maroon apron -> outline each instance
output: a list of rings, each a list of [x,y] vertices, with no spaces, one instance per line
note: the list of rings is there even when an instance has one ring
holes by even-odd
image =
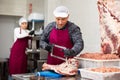
[[[54,26],[52,30],[50,33],[50,35],[49,40],[51,44],[55,44],[66,47],[67,48],[71,49],[73,46],[72,42],[71,42],[69,34],[68,27],[67,28],[63,30],[58,29],[57,30]],[[56,65],[59,64],[63,63],[64,61],[53,57],[49,55],[51,54],[49,52],[48,57],[47,63],[50,64]],[[53,54],[57,56],[59,56],[65,58],[64,55],[63,50],[59,48],[55,47],[53,49]]]
[[[27,54],[26,56],[25,51],[28,46],[28,41],[29,37],[24,37],[26,38],[17,39],[15,43],[13,45],[11,49],[10,57],[9,62],[9,73],[10,75],[15,74],[19,74],[28,72],[27,71]]]

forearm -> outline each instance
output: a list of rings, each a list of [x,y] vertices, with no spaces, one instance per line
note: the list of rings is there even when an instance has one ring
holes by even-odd
[[[29,36],[29,33],[28,35],[29,31],[30,30],[23,30],[19,28],[15,28],[14,33],[14,37],[17,38],[23,38]]]
[[[72,48],[72,49],[75,53],[72,55],[75,56],[81,52],[83,50],[84,46],[84,42],[82,41],[79,43],[75,43],[73,47]]]
[[[19,38],[23,38],[29,36],[28,33],[24,33],[26,34],[17,34],[16,37]]]
[[[49,46],[49,39],[48,41],[50,32],[52,29],[52,27],[50,23],[47,27],[46,25],[46,28],[44,30],[40,39],[40,47],[46,50],[46,47]]]
[[[78,54],[83,50],[84,46],[84,42],[82,38],[82,34],[79,28],[76,28],[72,34],[71,35],[71,39],[73,43],[73,45],[72,49],[75,53],[72,55],[77,55]]]
[[[43,50],[44,49],[48,51],[48,48],[49,44],[48,35],[44,33],[43,33],[40,39],[40,46]],[[47,35],[47,36],[46,37],[46,35]]]
[[[40,43],[40,48],[45,49],[46,49],[46,48],[48,45],[48,43],[46,42],[41,40]]]

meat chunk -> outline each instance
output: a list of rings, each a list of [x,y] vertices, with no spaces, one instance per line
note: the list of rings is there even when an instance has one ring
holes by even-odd
[[[101,49],[103,52],[104,53],[115,53],[119,55],[120,57],[120,0],[98,0],[98,4],[96,5],[98,5],[99,19],[100,25],[101,41]]]
[[[67,75],[68,76],[77,74],[78,68],[79,65],[77,60],[72,58],[73,59],[70,59],[66,62],[62,63],[58,65],[52,65],[45,63],[43,64],[42,69],[43,70],[53,70],[57,73],[64,75]]]

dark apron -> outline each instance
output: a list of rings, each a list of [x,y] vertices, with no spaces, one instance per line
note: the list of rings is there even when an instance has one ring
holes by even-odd
[[[66,47],[67,48],[71,49],[73,46],[72,42],[71,42],[69,34],[68,27],[66,29],[62,30],[56,29],[54,26],[52,30],[50,33],[50,35],[49,40],[51,44],[55,44]],[[50,52],[48,55],[48,58],[47,63],[50,64],[56,65],[59,64],[63,63],[64,61],[50,56]],[[65,58],[64,55],[63,51],[62,50],[62,49],[55,47],[53,49],[53,54],[57,56],[59,56]]]
[[[10,57],[9,62],[9,72],[10,76],[12,74],[17,74],[26,73],[27,71],[27,54],[26,56],[25,51],[28,46],[28,41],[29,37],[24,37],[26,38],[17,39],[15,43],[13,45],[11,49]]]

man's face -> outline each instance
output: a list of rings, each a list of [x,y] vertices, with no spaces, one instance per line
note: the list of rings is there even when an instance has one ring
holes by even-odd
[[[58,29],[60,29],[64,27],[68,20],[68,17],[62,18],[64,17],[57,17],[55,18]]]
[[[27,22],[23,22],[21,25],[22,30],[23,29],[27,29],[28,23]]]

